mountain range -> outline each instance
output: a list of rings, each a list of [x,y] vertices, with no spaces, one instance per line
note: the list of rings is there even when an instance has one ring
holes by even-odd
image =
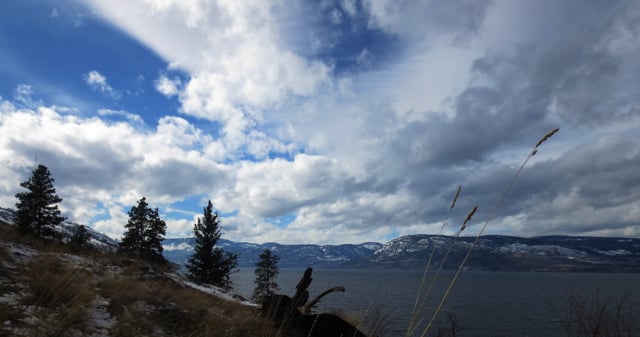
[[[313,267],[317,268],[416,269],[424,268],[431,254],[433,263],[439,266],[446,254],[444,270],[456,270],[477,237],[456,237],[437,235],[408,235],[392,240],[385,244],[369,242],[360,244],[330,245],[286,245],[275,243],[256,244],[219,240],[219,246],[227,251],[239,254],[239,267],[254,267],[259,255],[264,249],[270,249],[281,258],[279,266],[285,268],[296,268]],[[595,272],[640,272],[640,238],[621,238],[550,236],[528,238],[509,236],[489,235],[479,238],[465,266],[466,270],[499,271],[572,271]],[[192,239],[166,239],[164,243],[165,257],[175,263],[184,264],[192,252]]]
[[[565,236],[546,236],[529,238],[497,235],[481,236],[474,245],[475,237],[456,237],[427,234],[402,236],[384,244],[372,242],[357,244],[330,245],[265,243],[259,244],[220,239],[217,246],[239,255],[238,267],[254,267],[260,253],[269,248],[280,257],[279,266],[283,268],[336,268],[391,269],[423,269],[430,257],[433,264],[438,267],[443,259],[444,270],[456,270],[473,244],[473,250],[464,266],[468,270],[497,271],[570,271],[593,272],[640,272],[640,238],[585,237]],[[193,238],[168,238],[163,241],[164,255],[168,260],[179,265],[184,265],[193,251]],[[104,251],[115,251],[119,242],[88,227],[92,246]],[[14,211],[0,207],[0,223],[12,224]],[[79,225],[66,222],[58,230],[69,237]]]
[[[371,242],[359,244],[327,245],[300,244],[292,245],[281,244],[273,242],[261,244],[238,242],[220,239],[216,245],[225,250],[239,255],[238,260],[239,267],[254,267],[264,249],[269,249],[280,257],[279,268],[304,268],[310,266],[317,268],[338,268],[346,266],[355,261],[362,261],[384,245]],[[164,255],[167,259],[180,265],[186,263],[189,257],[193,252],[193,238],[172,238],[163,240]]]

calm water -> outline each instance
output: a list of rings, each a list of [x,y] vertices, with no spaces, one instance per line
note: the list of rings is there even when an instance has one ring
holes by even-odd
[[[439,328],[448,327],[448,312],[455,316],[459,330],[458,336],[467,337],[524,336],[555,337],[565,336],[561,320],[565,317],[569,294],[576,294],[590,299],[598,292],[602,298],[612,295],[631,294],[629,300],[636,304],[636,310],[640,304],[640,274],[529,273],[483,272],[464,272],[460,276],[439,317]],[[344,286],[347,292],[329,294],[318,304],[317,312],[341,312],[354,313],[384,324],[384,336],[392,337],[405,335],[422,276],[422,272],[415,271],[363,270],[317,270],[313,272],[313,282],[309,289],[312,298],[329,287]],[[277,280],[282,294],[293,295],[297,283],[303,273],[302,269],[282,269]],[[254,285],[253,269],[241,269],[234,277],[235,292],[247,297],[251,295]],[[443,273],[435,283],[426,307],[434,307],[441,297],[453,273]],[[427,313],[421,318],[431,318]]]

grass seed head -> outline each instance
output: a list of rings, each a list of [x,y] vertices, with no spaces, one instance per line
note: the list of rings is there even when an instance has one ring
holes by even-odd
[[[471,220],[472,216],[474,215],[477,210],[478,206],[475,206],[470,212],[467,216],[461,227],[460,231],[463,231],[466,227],[467,223]]]
[[[559,128],[555,128],[543,136],[537,143],[535,147],[536,149],[544,142],[552,136],[557,132],[559,131]]]
[[[461,185],[458,185],[458,187],[455,195],[453,199],[451,204],[450,209],[453,209],[455,206],[457,200],[461,192]]]

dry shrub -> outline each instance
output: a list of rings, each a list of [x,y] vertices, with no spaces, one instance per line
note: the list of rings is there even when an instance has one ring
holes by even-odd
[[[102,296],[109,299],[110,303],[108,309],[111,315],[117,318],[117,323],[111,332],[112,336],[138,336],[160,334],[152,331],[160,330],[167,335],[200,337],[201,336],[224,336],[235,337],[258,336],[258,332],[262,329],[263,320],[257,317],[257,310],[242,305],[238,303],[217,298],[178,284],[159,275],[147,280],[140,279],[137,272],[132,272],[107,280],[100,285]]]
[[[613,295],[603,298],[599,291],[596,291],[594,295],[590,298],[586,298],[575,294],[570,294],[567,313],[563,325],[567,336],[586,337],[599,337],[640,336],[640,303],[631,302],[631,297],[629,294],[617,296]]]
[[[33,259],[29,264],[25,273],[28,281],[28,286],[32,296],[28,296],[25,304],[39,306],[47,308],[54,308],[62,306],[69,308],[76,306],[83,306],[89,304],[95,297],[91,273],[83,269],[74,268],[54,256],[42,254]]]
[[[41,254],[36,257],[28,264],[25,272],[28,295],[22,299],[24,305],[40,308],[44,310],[37,310],[33,313],[39,317],[43,323],[41,328],[49,335],[66,335],[72,330],[82,331],[85,327],[88,316],[86,309],[96,297],[91,273],[83,269],[76,268],[60,260],[56,256]]]

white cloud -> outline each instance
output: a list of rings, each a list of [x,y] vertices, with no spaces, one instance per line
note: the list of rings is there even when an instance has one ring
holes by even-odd
[[[16,103],[21,106],[28,108],[32,108],[42,103],[39,101],[34,101],[32,97],[34,93],[34,91],[31,85],[23,84],[19,84],[16,88],[14,92],[13,98]]]
[[[331,7],[324,7],[319,30],[302,14],[310,8],[299,2],[172,0],[86,0],[98,14],[155,52],[168,62],[167,71],[181,71],[181,79],[162,74],[155,83],[156,91],[179,99],[181,116],[157,116],[158,124],[143,130],[136,128],[134,109],[105,110],[96,118],[67,117],[60,109],[32,101],[32,89],[23,86],[12,102],[0,102],[3,164],[0,185],[8,196],[15,192],[15,181],[32,165],[34,152],[51,163],[62,190],[70,193],[68,209],[80,220],[96,217],[95,225],[117,233],[126,218],[126,209],[145,194],[153,205],[166,206],[194,195],[207,195],[225,212],[238,212],[224,220],[229,238],[247,241],[335,242],[383,240],[391,235],[436,231],[446,214],[452,186],[463,184],[462,218],[473,204],[480,204],[479,217],[488,210],[524,152],[553,125],[563,129],[531,162],[532,170],[526,170],[494,223],[499,230],[516,234],[589,233],[637,233],[632,215],[637,214],[637,173],[638,145],[633,143],[638,131],[637,80],[637,5],[625,3],[601,16],[609,7],[564,3],[547,6],[526,2],[421,2],[376,0],[339,2],[340,25],[331,25]],[[117,93],[100,73],[89,72],[85,80],[103,94]],[[193,222],[170,213],[170,233],[185,233]],[[332,49],[331,41],[362,43],[355,48]],[[100,201],[109,211],[110,220],[91,207]],[[197,126],[201,118],[216,127],[212,134]],[[369,19],[367,31],[344,31],[359,28],[356,20]],[[107,122],[98,117],[122,115],[124,122]],[[373,43],[361,42],[359,33],[368,34]],[[283,217],[292,223],[277,223]]]
[[[98,112],[100,116],[119,116],[124,118],[132,122],[137,123],[143,123],[141,116],[134,114],[128,112],[124,110],[99,109]]]
[[[182,83],[180,79],[176,77],[176,78],[171,79],[164,75],[161,75],[155,83],[155,87],[157,91],[168,97],[170,97],[178,95]]]
[[[121,94],[116,90],[111,87],[107,82],[106,77],[97,71],[93,70],[84,75],[85,82],[95,91],[99,91],[104,95],[112,98],[116,100],[120,98]]]
[[[353,17],[354,16],[357,14],[357,10],[356,1],[354,0],[342,0],[341,2],[341,6],[349,15]]]
[[[181,118],[168,116],[161,119],[156,129],[152,131],[139,130],[124,122],[111,123],[95,118],[84,118],[60,114],[55,107],[40,107],[36,110],[9,110],[11,106],[3,102],[5,109],[0,116],[0,155],[4,162],[0,187],[3,196],[13,196],[19,189],[19,181],[24,180],[33,164],[34,156],[38,156],[38,161],[49,167],[55,180],[58,193],[64,200],[60,207],[73,221],[91,224],[90,220],[102,212],[95,205],[104,205],[109,211],[109,218],[92,223],[97,229],[117,237],[123,229],[125,213],[140,197],[146,196],[151,203],[161,208],[194,193],[204,193],[225,182],[228,168],[207,158],[202,151],[212,140]],[[185,223],[178,219],[172,222],[172,231],[184,233]],[[1,200],[4,206],[12,206],[11,197]]]
[[[244,132],[247,124],[255,123],[254,110],[276,107],[294,97],[311,95],[331,81],[329,67],[318,61],[308,60],[295,53],[282,42],[278,21],[271,15],[275,11],[284,11],[287,7],[264,1],[161,1],[89,1],[99,14],[150,46],[172,64],[177,64],[192,75],[180,96],[183,112],[198,117],[222,122],[229,133]],[[166,93],[174,93],[172,86],[162,86]],[[160,79],[163,85],[168,83]]]
[[[180,250],[191,249],[192,247],[191,245],[185,242],[183,242],[177,245],[175,244],[163,245],[163,249],[166,251]]]

